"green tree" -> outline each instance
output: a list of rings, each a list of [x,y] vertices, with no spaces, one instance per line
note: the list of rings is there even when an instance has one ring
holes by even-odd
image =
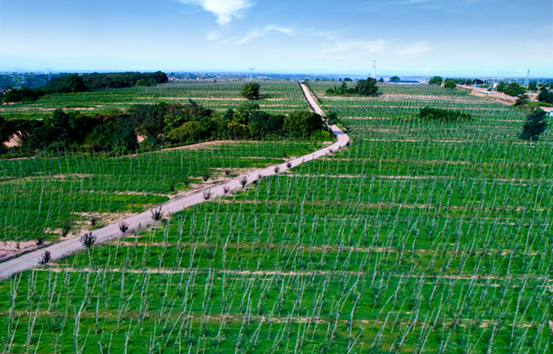
[[[456,84],[454,80],[450,79],[446,79],[444,83],[444,87],[448,89],[454,89],[456,88]]]
[[[382,77],[377,81],[383,83],[384,81],[384,79]]]
[[[439,76],[434,76],[429,80],[429,84],[432,85],[436,85],[440,86],[442,84],[443,80],[443,78]]]
[[[526,89],[516,82],[512,82],[504,88],[502,92],[506,94],[514,97],[515,96],[526,93]]]
[[[530,114],[528,116],[526,122],[523,127],[522,133],[520,134],[520,138],[529,141],[538,141],[540,136],[547,128],[546,116],[546,112],[540,109],[541,110],[535,110]]]
[[[355,90],[356,93],[363,96],[376,96],[377,94],[378,88],[376,84],[377,83],[376,79],[372,78],[368,78],[365,80],[359,80],[356,85]]]
[[[517,99],[515,103],[516,106],[519,106],[527,104],[529,97],[525,94],[521,94]]]
[[[499,92],[503,92],[507,85],[506,84],[504,81],[500,81],[497,85],[496,87],[496,91]]]
[[[167,137],[171,140],[181,142],[194,141],[198,139],[200,134],[200,123],[196,121],[191,121],[185,123],[179,127],[172,130],[168,133]]]
[[[259,83],[251,82],[250,83],[246,83],[242,85],[240,95],[249,100],[255,100],[260,98],[260,87]]]
[[[320,115],[312,112],[304,111],[295,111],[284,118],[284,130],[288,131],[290,134],[298,136],[307,136],[312,134],[313,132],[318,131],[325,129],[325,127]]]
[[[400,81],[401,79],[401,78],[397,76],[394,76],[390,78],[389,81]]]
[[[543,87],[540,91],[537,97],[538,101],[548,103],[553,104],[553,92],[549,91],[547,88]]]
[[[88,91],[88,89],[82,77],[77,74],[70,74],[72,75],[68,75],[63,78],[63,85],[61,91],[64,92],[74,92],[72,93]]]
[[[529,91],[536,92],[538,90],[537,86],[537,82],[533,81],[534,82],[530,82],[528,88]]]

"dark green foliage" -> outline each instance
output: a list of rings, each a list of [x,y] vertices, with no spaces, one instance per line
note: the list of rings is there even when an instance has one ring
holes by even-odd
[[[385,81],[383,80],[385,79],[381,78],[377,81],[382,83]]]
[[[72,93],[109,88],[123,88],[135,86],[152,86],[158,83],[164,83],[168,81],[167,75],[159,71],[154,73],[137,73],[139,72],[101,74],[97,73],[80,75],[76,74],[62,75],[47,82],[43,87],[31,89],[27,88],[15,89],[8,89],[1,100],[5,103],[9,103],[31,101],[35,100],[44,95],[51,93]]]
[[[260,87],[259,83],[251,82],[250,83],[246,83],[242,85],[241,92],[240,91],[241,96],[249,100],[255,100],[260,98]]]
[[[277,134],[281,132],[283,128],[285,115],[272,115],[268,113],[261,111],[255,111],[250,117],[248,121],[248,129],[250,130],[250,134],[255,137],[261,137],[269,133]]]
[[[538,101],[548,103],[553,104],[553,92],[549,91],[547,88],[543,87],[542,88],[537,97]]]
[[[528,86],[528,90],[534,92],[538,90],[537,83],[538,82],[532,81],[534,82],[530,82]]]
[[[515,103],[516,107],[517,106],[525,105],[528,102],[529,98],[526,94],[521,94],[517,99]]]
[[[434,85],[438,85],[438,86],[442,84],[443,80],[443,78],[439,76],[435,76],[429,80],[429,84]]]
[[[455,110],[440,109],[436,108],[424,107],[426,108],[421,109],[419,113],[418,117],[426,120],[441,121],[445,122],[460,121],[467,121],[472,120],[472,116],[467,113]]]
[[[528,116],[526,122],[523,127],[522,133],[520,134],[520,138],[524,140],[531,141],[538,141],[541,134],[547,129],[546,112],[542,110],[536,110],[529,115]]]
[[[356,85],[356,93],[362,96],[377,96],[378,87],[376,85],[376,80],[373,78],[368,78],[365,80],[359,80]]]
[[[450,79],[446,79],[444,83],[444,87],[448,89],[454,89],[456,88],[456,84],[454,80]]]
[[[336,112],[332,111],[327,116],[328,124],[331,125],[335,125],[341,122]]]
[[[292,135],[297,136],[307,136],[312,134],[313,132],[323,130],[326,128],[321,118],[318,114],[312,112],[304,111],[295,111],[284,118],[284,129]]]
[[[341,86],[336,86],[332,88],[326,90],[325,94],[331,96],[343,96],[352,95],[356,93],[355,88],[348,88],[347,83],[343,82]]]
[[[43,95],[43,91],[36,89],[31,89],[25,87],[18,89],[8,88],[2,98],[2,103],[15,103],[19,102],[32,101],[37,99]]]
[[[507,85],[503,82],[500,82],[497,87],[496,89],[498,92],[502,92],[508,95],[513,96],[518,96],[518,95],[526,93],[526,89],[516,82],[513,82]]]
[[[401,78],[397,76],[393,76],[391,77],[390,77],[389,81],[400,81],[401,79]]]
[[[351,78],[347,77],[346,78],[345,77],[343,81],[345,81],[346,83],[346,81],[350,82],[353,81]]]
[[[376,85],[376,80],[372,78],[368,78],[365,80],[358,80],[355,87],[348,87],[346,82],[344,81],[341,86],[336,86],[327,90],[326,90],[325,94],[331,96],[341,96],[354,95],[356,94],[362,96],[377,96],[378,87]]]

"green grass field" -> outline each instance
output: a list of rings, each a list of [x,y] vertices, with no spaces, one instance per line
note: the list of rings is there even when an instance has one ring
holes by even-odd
[[[382,96],[371,99],[323,97],[329,82],[310,82],[325,110],[338,112],[353,141],[350,146],[334,154],[261,181],[234,194],[183,210],[155,226],[135,231],[122,238],[64,258],[47,266],[18,274],[0,283],[0,310],[4,315],[0,321],[1,351],[8,353],[376,353],[546,353],[550,345],[549,331],[552,242],[553,136],[550,128],[536,144],[517,139],[526,116],[519,111],[440,87],[381,85]],[[82,177],[81,182],[55,182],[84,191],[93,180],[107,191],[138,191],[168,195],[183,173],[197,179],[203,169],[251,167],[255,160],[268,163],[315,148],[302,142],[271,142],[138,156],[142,169],[101,159],[16,160],[3,162],[4,171],[21,171],[20,180],[47,169],[51,175],[74,174],[108,175],[112,178]],[[456,109],[472,113],[474,120],[461,123],[434,123],[415,119],[418,109],[425,106]],[[23,236],[27,220],[11,226]],[[38,184],[29,191],[38,196],[41,182],[21,182]],[[17,210],[31,211],[22,198]],[[98,207],[109,206],[107,198]]]
[[[135,104],[152,104],[161,101],[186,103],[190,99],[207,108],[223,111],[231,108],[235,108],[247,100],[240,96],[240,89],[244,82],[240,81],[233,82],[175,82],[158,85],[154,87],[139,87],[127,89],[107,89],[89,92],[49,94],[40,98],[36,101],[0,106],[0,115],[7,119],[18,118],[43,119],[57,108],[72,110],[79,110],[87,114],[100,113],[107,113],[111,110],[126,109]],[[274,113],[286,113],[290,111],[308,109],[308,105],[304,98],[297,82],[285,81],[260,82],[262,95],[261,100],[256,101],[260,106],[262,110]]]

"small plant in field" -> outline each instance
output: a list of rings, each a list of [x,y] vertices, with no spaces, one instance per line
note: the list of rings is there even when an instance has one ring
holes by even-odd
[[[126,233],[128,231],[129,227],[129,225],[124,221],[123,221],[119,224],[119,228],[122,233]]]
[[[70,220],[66,220],[63,225],[62,228],[62,237],[66,237],[69,233],[71,231],[72,225],[71,221]]]
[[[185,176],[183,180],[183,184],[187,186],[190,184],[190,180],[189,176]]]
[[[248,181],[247,178],[247,176],[243,176],[239,181],[242,187],[245,187]]]
[[[44,239],[43,235],[41,235],[37,237],[36,245],[39,246],[43,244],[44,240]]]
[[[231,172],[231,170],[226,169],[224,172],[226,176],[229,176]]]
[[[257,180],[261,180],[259,179],[263,178],[263,175],[259,173],[257,177]]]
[[[230,189],[230,187],[226,186],[224,186],[223,189],[224,193],[227,194],[229,193]]]
[[[49,251],[45,251],[43,255],[40,257],[39,258],[38,263],[42,265],[49,263],[52,259],[51,254]]]
[[[80,241],[83,246],[88,249],[90,249],[96,241],[97,238],[92,233],[88,233],[80,237]]]
[[[155,208],[151,210],[150,211],[152,215],[152,220],[156,221],[160,221],[163,217],[162,206],[157,207],[159,208]]]
[[[202,175],[202,178],[204,182],[208,181],[209,180],[211,176],[209,172],[209,171],[206,170]]]
[[[177,189],[176,188],[174,184],[173,183],[170,187],[170,191],[173,192]]]
[[[276,173],[278,173],[280,169],[280,166],[275,166],[274,171]]]
[[[203,192],[204,201],[205,200],[209,200],[212,196],[212,194],[211,190],[207,190]]]
[[[288,167],[286,168],[291,168],[292,167],[292,163],[291,162],[287,162],[286,166]]]
[[[91,226],[95,226],[100,219],[100,217],[96,215],[92,215],[90,219],[90,222]]]

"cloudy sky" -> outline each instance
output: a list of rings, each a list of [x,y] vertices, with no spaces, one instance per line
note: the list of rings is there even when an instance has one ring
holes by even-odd
[[[377,60],[377,74],[392,75],[524,76],[529,68],[532,76],[553,77],[553,2],[549,0],[397,0],[346,1],[326,0],[98,0],[0,0],[0,71],[11,71],[18,67],[31,71],[52,67],[54,71],[158,70],[169,71],[248,71],[248,67],[255,67],[256,72],[295,73],[364,74],[371,70],[373,60]]]

